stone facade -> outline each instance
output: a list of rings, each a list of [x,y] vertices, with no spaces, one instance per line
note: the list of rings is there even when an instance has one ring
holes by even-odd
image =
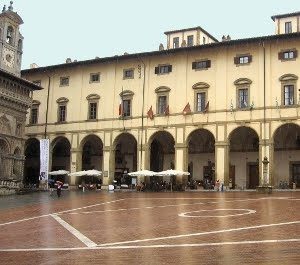
[[[51,148],[50,170],[64,169],[74,171],[93,168],[103,171],[103,183],[109,184],[115,179],[124,178],[124,172],[146,169],[157,171],[173,168],[190,172],[192,177],[178,177],[176,182],[184,182],[194,179],[201,181],[214,181],[218,179],[228,186],[242,188],[254,188],[259,184],[280,186],[284,182],[300,182],[300,144],[299,91],[300,61],[298,55],[300,48],[300,32],[237,40],[224,37],[222,42],[202,43],[188,47],[171,48],[170,36],[180,34],[185,38],[184,30],[165,33],[168,37],[167,50],[136,54],[128,54],[79,62],[70,62],[63,64],[24,70],[21,76],[33,82],[37,82],[50,89],[33,92],[33,99],[37,102],[27,120],[26,133],[28,139],[28,147],[38,151],[38,140],[44,137],[45,133],[50,140]],[[32,151],[27,158],[25,169],[30,173],[38,172],[37,154]],[[70,184],[79,184],[79,179],[69,179]],[[151,182],[156,179],[139,179]]]
[[[30,108],[32,101],[32,90],[42,88],[24,79],[20,78],[20,71],[22,48],[21,46],[23,38],[19,32],[19,25],[23,23],[18,14],[12,11],[12,2],[7,11],[4,7],[0,17],[1,46],[0,53],[1,57],[0,64],[0,148],[0,186],[6,189],[3,193],[7,194],[16,187],[16,182],[21,183],[23,179],[23,173],[25,157],[24,154],[25,134],[25,126],[27,110]]]

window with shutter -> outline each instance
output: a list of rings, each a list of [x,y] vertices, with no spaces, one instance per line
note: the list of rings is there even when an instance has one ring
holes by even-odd
[[[297,50],[293,49],[289,50],[287,50],[279,52],[278,55],[278,59],[282,61],[292,60],[293,59],[297,58]]]
[[[192,62],[192,69],[198,70],[210,68],[211,66],[211,61],[209,60],[200,60],[202,61],[198,61]]]
[[[252,55],[242,55],[234,57],[234,64],[239,65],[247,65],[251,63],[252,61]]]
[[[155,74],[167,74],[171,72],[172,72],[172,65],[161,65],[157,67],[155,67]]]

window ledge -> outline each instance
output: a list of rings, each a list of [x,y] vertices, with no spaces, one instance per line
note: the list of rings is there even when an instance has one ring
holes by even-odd
[[[235,65],[237,66],[235,67],[244,66],[248,66],[252,63],[239,63]]]

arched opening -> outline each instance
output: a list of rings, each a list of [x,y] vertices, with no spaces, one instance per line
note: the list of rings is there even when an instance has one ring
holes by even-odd
[[[17,147],[14,152],[13,169],[13,174],[14,178],[20,178],[21,176],[21,169],[22,165],[21,154],[21,150]]]
[[[209,189],[213,187],[213,183],[215,182],[215,139],[212,133],[205,129],[197,129],[190,134],[187,141],[188,145],[188,163],[189,167],[188,169],[190,173],[189,182],[193,182],[196,181],[201,183],[205,189]]]
[[[8,158],[9,152],[9,147],[6,141],[2,139],[0,139],[0,173],[1,177],[0,178],[5,179],[10,177],[9,164],[9,156]]]
[[[239,188],[255,189],[259,184],[259,138],[256,132],[251,128],[243,126],[237,128],[231,133],[229,138],[230,142],[229,164],[229,180],[230,186]]]
[[[295,124],[289,123],[281,126],[275,131],[274,136],[274,160],[273,177],[274,185],[280,188],[292,187],[292,183],[296,183],[296,187],[300,187],[300,126]]]
[[[26,141],[25,146],[25,154],[24,175],[24,184],[28,185],[29,184],[38,184],[39,182],[40,161],[40,145],[39,140],[35,139],[36,138],[31,138]]]
[[[172,135],[169,132],[162,131],[155,133],[151,138],[150,143],[150,170],[157,172],[161,171],[175,168],[175,141]],[[150,182],[165,181],[170,181],[169,177],[164,177],[154,176],[150,178]]]
[[[131,177],[127,174],[137,170],[137,142],[134,136],[128,133],[123,133],[118,136],[114,142],[115,158],[115,171],[114,178],[118,184],[131,185]]]
[[[6,41],[8,44],[13,45],[13,40],[14,30],[12,26],[8,26],[7,30]]]

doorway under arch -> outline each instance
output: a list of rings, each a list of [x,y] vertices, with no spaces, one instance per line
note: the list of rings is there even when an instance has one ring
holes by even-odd
[[[233,188],[237,187],[243,189],[245,188],[250,189],[256,189],[257,186],[259,186],[259,138],[255,130],[249,127],[243,126],[239,127],[232,131],[229,137],[230,144],[229,155],[229,184],[230,182]]]
[[[296,183],[296,187],[300,187],[300,126],[292,123],[288,123],[281,126],[275,131],[273,139],[274,141],[274,151],[273,176],[273,184],[280,188],[285,188],[292,187],[292,183]]]

